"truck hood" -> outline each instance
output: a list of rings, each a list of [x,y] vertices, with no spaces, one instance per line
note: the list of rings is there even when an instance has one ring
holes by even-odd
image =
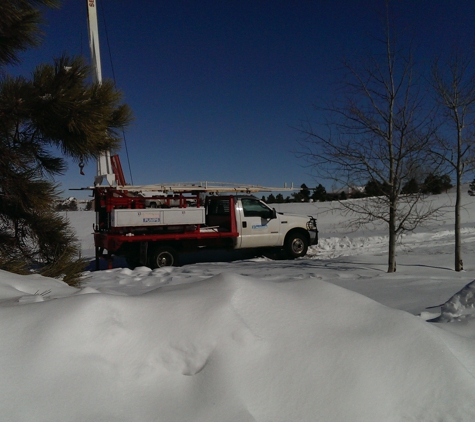
[[[306,215],[289,213],[277,212],[277,214],[282,215],[287,217],[298,218],[304,219],[307,220],[310,218],[315,218],[315,219],[317,218],[310,215]]]

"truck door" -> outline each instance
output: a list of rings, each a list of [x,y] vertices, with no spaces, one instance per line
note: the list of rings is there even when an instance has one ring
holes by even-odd
[[[256,198],[248,197],[250,198],[242,198],[238,201],[237,210],[238,230],[241,235],[241,241],[240,248],[267,247],[277,246],[279,241],[279,220],[274,217],[274,211],[261,201]]]

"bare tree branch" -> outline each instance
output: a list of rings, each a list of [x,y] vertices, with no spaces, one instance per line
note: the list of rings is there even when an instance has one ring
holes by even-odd
[[[387,10],[383,55],[370,57],[366,61],[354,64],[347,60],[343,63],[347,78],[341,100],[319,110],[325,112],[328,120],[322,125],[313,126],[309,121],[302,124],[300,131],[303,135],[301,156],[322,176],[333,180],[343,187],[360,186],[374,180],[381,188],[380,196],[341,202],[342,206],[347,210],[350,224],[356,227],[363,225],[381,223],[387,225],[389,234],[388,272],[396,271],[396,240],[405,232],[414,230],[417,226],[438,214],[437,208],[421,201],[421,194],[405,195],[401,193],[404,184],[425,168],[435,171],[440,162],[440,155],[433,154],[436,126],[433,109],[428,108],[420,92],[411,53],[405,54],[396,48],[395,38],[392,33],[389,16],[389,4]]]
[[[435,60],[432,70],[432,83],[436,98],[442,109],[442,123],[438,140],[438,154],[455,173],[456,177],[456,198],[454,210],[455,214],[455,271],[463,270],[461,235],[461,187],[464,174],[475,169],[475,158],[473,154],[475,139],[474,133],[475,121],[475,112],[473,108],[475,104],[475,56],[471,49],[466,52],[455,50],[449,58],[443,63],[439,57]]]

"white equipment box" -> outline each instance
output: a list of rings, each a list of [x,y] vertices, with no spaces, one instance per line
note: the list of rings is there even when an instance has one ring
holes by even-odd
[[[154,226],[173,225],[180,225],[205,224],[205,208],[173,208],[171,209],[116,209],[111,212],[111,223],[112,227]]]

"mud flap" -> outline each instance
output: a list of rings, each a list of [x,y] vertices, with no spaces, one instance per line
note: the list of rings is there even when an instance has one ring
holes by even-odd
[[[140,258],[139,256],[140,264],[146,266],[148,262],[148,242],[141,242],[140,245]]]

